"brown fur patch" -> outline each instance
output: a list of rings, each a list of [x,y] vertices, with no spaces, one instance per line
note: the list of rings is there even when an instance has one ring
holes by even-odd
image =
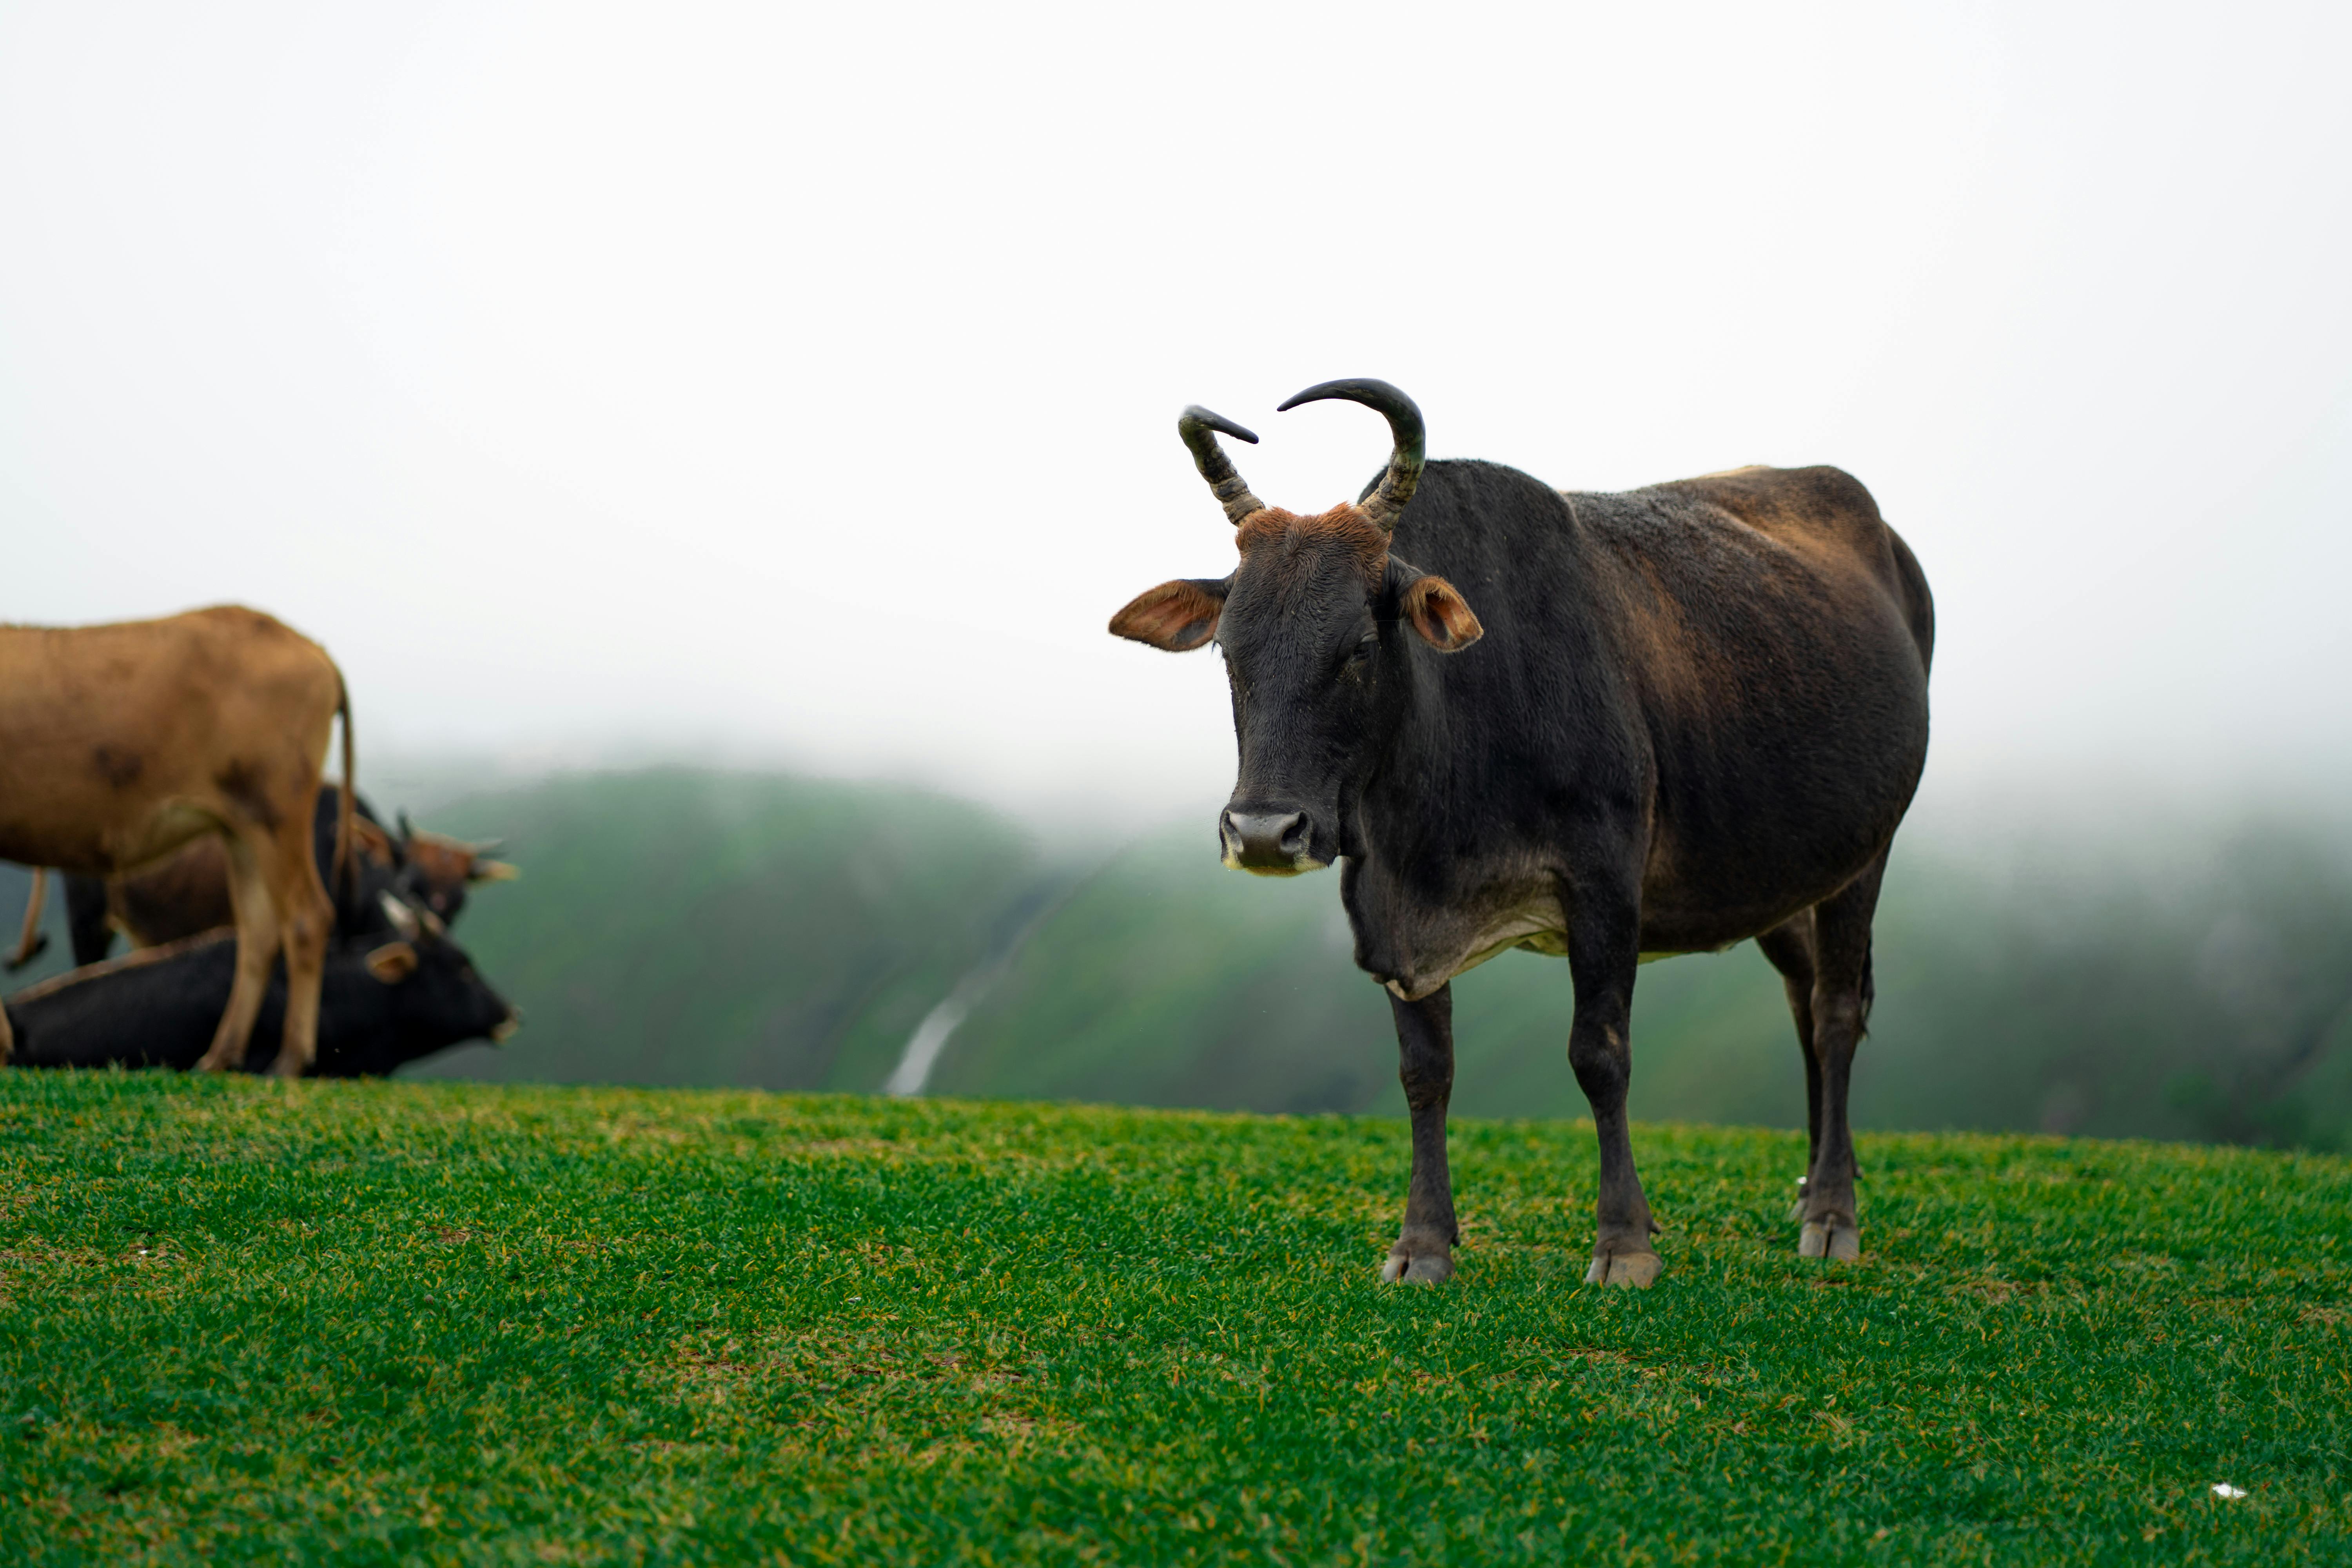
[[[411,833],[407,847],[409,861],[433,892],[445,895],[463,887],[470,880],[476,857],[472,847],[445,836],[420,831]]]
[[[1391,537],[1371,522],[1361,508],[1352,503],[1343,503],[1324,513],[1303,517],[1277,508],[1267,507],[1244,520],[1236,533],[1236,544],[1243,554],[1271,548],[1289,552],[1313,549],[1343,548],[1354,554],[1368,583],[1377,584],[1385,570]]]
[[[267,788],[265,769],[234,758],[215,775],[215,782],[228,800],[250,819],[265,828],[276,828],[280,819],[277,805],[270,797]]]
[[[1721,694],[1722,683],[1711,668],[1709,653],[1696,638],[1676,604],[1653,572],[1643,571],[1642,589],[1629,589],[1620,601],[1629,652],[1649,694],[1681,712],[1699,711]]]
[[[93,749],[92,760],[97,771],[109,785],[118,790],[126,789],[137,782],[144,771],[144,758],[135,752],[125,752],[101,743]]]

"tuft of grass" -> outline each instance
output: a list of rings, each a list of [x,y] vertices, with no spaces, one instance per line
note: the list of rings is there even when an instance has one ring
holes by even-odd
[[[0,1559],[14,1563],[2338,1563],[2352,1555],[2352,1161],[2229,1150],[1953,1134],[1864,1137],[1864,1263],[1832,1268],[1799,1261],[1785,1212],[1803,1143],[1783,1132],[1645,1125],[1636,1135],[1669,1272],[1646,1294],[1587,1289],[1592,1140],[1580,1122],[1456,1123],[1462,1278],[1436,1292],[1375,1283],[1402,1201],[1406,1131],[1390,1121],[666,1091],[0,1073]]]

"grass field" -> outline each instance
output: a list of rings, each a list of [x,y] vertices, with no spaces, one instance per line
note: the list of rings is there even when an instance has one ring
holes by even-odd
[[[1784,1214],[1802,1142],[1784,1133],[1654,1126],[1636,1131],[1670,1272],[1646,1294],[1586,1289],[1591,1137],[1579,1123],[1457,1123],[1462,1279],[1433,1293],[1374,1283],[1404,1184],[1404,1127],[1387,1121],[398,1082],[349,1085],[0,1073],[0,1559],[10,1563],[1421,1562],[2347,1562],[2352,1548],[2352,1161],[2198,1148],[1975,1136],[1866,1136],[1863,1264],[1801,1264]]]

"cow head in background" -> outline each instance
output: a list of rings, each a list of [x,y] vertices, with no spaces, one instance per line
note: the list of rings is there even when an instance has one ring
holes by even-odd
[[[1176,579],[1143,593],[1111,619],[1111,633],[1169,651],[1186,651],[1214,640],[1224,652],[1240,756],[1239,780],[1218,824],[1225,865],[1262,874],[1285,875],[1322,868],[1347,851],[1355,788],[1402,713],[1408,661],[1416,643],[1444,654],[1466,648],[1483,634],[1475,615],[1453,585],[1395,557],[1389,549],[1395,523],[1416,488],[1424,461],[1423,423],[1412,400],[1386,382],[1357,378],[1318,384],[1283,403],[1281,411],[1325,398],[1355,401],[1383,414],[1391,427],[1392,452],[1384,475],[1360,500],[1307,517],[1267,506],[1250,492],[1215,438],[1219,432],[1255,444],[1255,435],[1197,405],[1184,411],[1178,430],[1235,530],[1240,563],[1223,580]]]
[[[324,1033],[333,1047],[322,1050],[317,1068],[321,1077],[385,1076],[403,1064],[467,1040],[483,1038],[503,1045],[521,1025],[521,1015],[481,978],[467,953],[449,940],[445,923],[434,914],[387,892],[380,894],[380,907],[388,927],[366,951],[359,974],[339,975],[342,984],[331,984],[323,1015],[334,1026]]]
[[[513,864],[490,858],[504,840],[472,842],[415,828],[404,811],[398,817],[404,857],[402,891],[410,899],[445,921],[454,921],[465,906],[469,888],[476,883],[513,880],[520,875]]]

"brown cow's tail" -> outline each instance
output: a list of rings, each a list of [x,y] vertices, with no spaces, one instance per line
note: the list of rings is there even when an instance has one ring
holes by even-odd
[[[338,713],[341,728],[341,786],[340,794],[333,858],[336,884],[337,924],[347,931],[356,929],[356,859],[353,844],[356,805],[355,748],[352,708],[346,683],[338,669],[339,693]]]

